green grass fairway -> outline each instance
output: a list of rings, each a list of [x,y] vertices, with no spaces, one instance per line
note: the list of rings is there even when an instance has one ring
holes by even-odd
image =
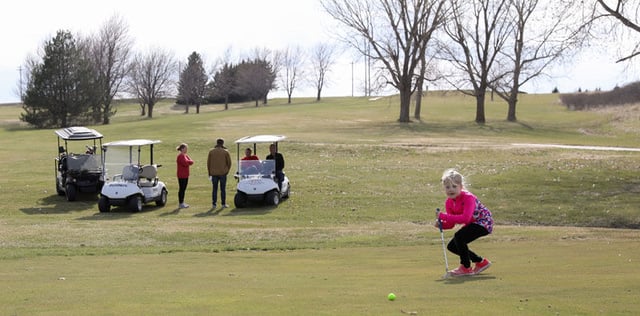
[[[215,253],[166,253],[143,255],[123,255],[44,257],[3,260],[1,277],[3,294],[0,298],[0,315],[85,315],[89,314],[134,315],[402,315],[402,311],[416,315],[633,315],[639,313],[640,274],[634,272],[640,259],[637,249],[640,232],[623,230],[498,227],[496,234],[474,244],[474,249],[492,258],[493,266],[481,275],[443,279],[444,266],[438,230],[425,228],[423,246],[371,247],[282,251],[239,251]],[[398,296],[392,303],[386,297],[391,291]]]
[[[455,93],[433,92],[424,100],[420,120],[398,124],[398,97],[358,98],[294,99],[292,105],[279,98],[257,108],[253,104],[207,105],[188,114],[168,101],[157,104],[153,119],[141,117],[136,103],[120,102],[110,125],[91,126],[105,135],[104,142],[136,138],[159,139],[155,159],[160,164],[159,177],[168,185],[169,201],[165,208],[148,205],[139,214],[116,208],[109,213],[99,213],[96,194],[82,194],[76,202],[68,202],[55,192],[56,137],[53,129],[35,130],[19,122],[20,106],[10,105],[0,107],[0,315],[596,315],[640,315],[640,274],[636,273],[640,255],[640,143],[639,106],[633,106],[587,112],[570,112],[557,103],[557,95],[521,95],[517,123],[505,121],[507,106],[501,101],[487,101],[487,124],[476,125],[474,100]],[[289,138],[280,146],[292,186],[291,197],[276,207],[233,208],[235,181],[230,177],[227,189],[229,209],[211,210],[211,186],[206,173],[206,156],[218,136],[225,138],[233,159],[238,154],[233,140],[254,134],[283,134]],[[493,234],[470,244],[472,248],[495,264],[480,276],[442,280],[445,269],[439,231],[433,225],[435,207],[442,207],[444,196],[439,179],[445,169],[455,167],[468,177],[469,187],[492,211],[497,224]],[[186,197],[190,209],[177,209],[176,145],[186,141],[194,161]],[[623,150],[603,150],[525,145],[620,146]],[[448,252],[450,269],[456,267],[458,258]],[[262,159],[267,153],[266,146],[256,152]],[[396,301],[386,300],[389,292],[396,293]],[[455,231],[446,231],[447,242]]]

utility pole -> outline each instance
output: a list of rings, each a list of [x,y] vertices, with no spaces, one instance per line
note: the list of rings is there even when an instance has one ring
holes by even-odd
[[[351,65],[351,87],[352,97],[354,97],[354,63],[352,60]]]
[[[16,69],[19,71],[19,96],[21,101],[23,101],[23,90],[22,73],[22,66],[20,66]]]

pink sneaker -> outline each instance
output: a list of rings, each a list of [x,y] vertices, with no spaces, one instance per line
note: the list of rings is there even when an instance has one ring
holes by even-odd
[[[467,268],[462,265],[459,266],[459,267],[453,270],[449,271],[449,274],[455,276],[463,276],[472,275],[474,274],[474,270],[471,267]]]
[[[473,268],[474,274],[478,274],[487,269],[491,266],[491,262],[485,258],[480,262],[476,263],[474,269]]]

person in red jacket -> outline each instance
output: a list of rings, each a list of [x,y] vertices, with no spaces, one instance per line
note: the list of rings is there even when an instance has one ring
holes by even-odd
[[[445,204],[445,212],[438,213],[438,220],[441,224],[443,229],[451,229],[457,224],[464,225],[454,235],[453,239],[448,244],[447,249],[460,257],[460,266],[448,272],[452,275],[471,275],[480,273],[490,267],[491,263],[489,260],[478,255],[469,249],[468,244],[480,237],[485,236],[493,232],[493,221],[491,212],[479,200],[475,195],[465,189],[464,182],[464,178],[460,173],[453,169],[449,169],[444,172],[441,180],[447,197]],[[470,266],[473,261],[474,267]],[[439,226],[438,221],[435,226]]]
[[[184,202],[184,200],[189,178],[189,172],[190,166],[195,162],[187,155],[188,149],[188,144],[182,143],[176,148],[179,152],[176,159],[177,167],[177,175],[179,186],[178,196],[179,204],[179,208],[187,208],[190,206]]]

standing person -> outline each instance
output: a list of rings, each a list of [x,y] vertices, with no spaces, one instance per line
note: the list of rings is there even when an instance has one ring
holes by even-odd
[[[231,158],[227,149],[224,145],[224,141],[221,137],[216,140],[216,146],[209,151],[207,163],[208,173],[212,182],[213,187],[212,190],[212,205],[214,209],[217,207],[217,198],[218,184],[220,187],[220,195],[222,208],[226,208],[229,206],[226,202],[226,189],[227,175],[231,168]]]
[[[269,146],[270,154],[266,156],[266,160],[275,160],[275,174],[278,184],[279,189],[282,190],[282,183],[284,180],[284,174],[283,170],[285,166],[285,163],[283,155],[277,151],[277,147],[275,143],[273,143]]]
[[[179,152],[176,159],[177,167],[177,175],[179,186],[178,196],[179,204],[179,208],[187,208],[190,206],[184,202],[185,194],[188,183],[190,166],[195,162],[187,155],[188,150],[188,146],[186,143],[182,143],[176,148]]]
[[[457,224],[465,225],[455,233],[453,238],[448,244],[447,249],[460,257],[460,266],[448,272],[452,275],[470,275],[477,274],[485,270],[491,266],[491,262],[485,258],[481,257],[469,249],[468,244],[480,237],[485,236],[492,233],[493,225],[492,213],[483,205],[475,195],[465,189],[464,178],[460,173],[453,169],[449,169],[444,172],[441,180],[447,197],[445,204],[445,208],[446,212],[439,213],[438,219],[441,223],[443,229],[451,229]],[[472,262],[476,265],[471,267]],[[436,226],[440,225],[436,222]]]

